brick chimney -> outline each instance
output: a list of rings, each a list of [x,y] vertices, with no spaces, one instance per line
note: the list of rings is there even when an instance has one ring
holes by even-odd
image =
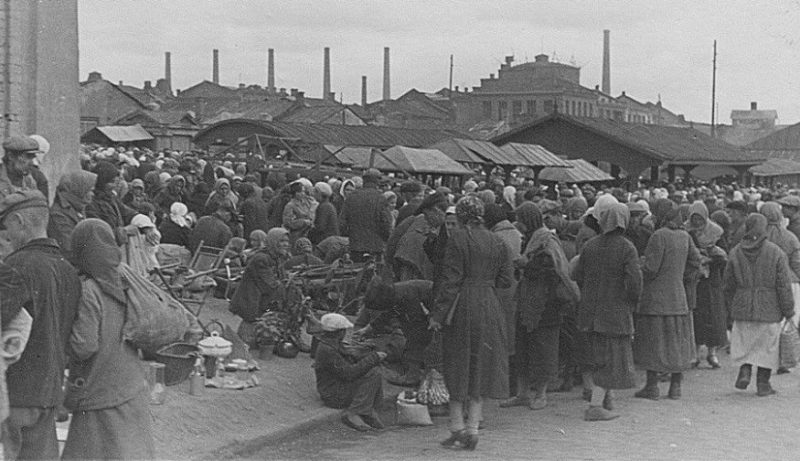
[[[602,91],[607,94],[611,94],[611,86],[610,63],[610,30],[604,30],[603,53],[602,82]]]
[[[383,82],[383,101],[388,101],[391,99],[390,82],[390,47],[384,47],[384,59]]]
[[[100,72],[94,71],[89,73],[87,81],[92,82],[102,80],[102,75]]]
[[[213,62],[212,79],[212,83],[219,84],[219,49],[213,49]]]
[[[322,99],[330,100],[331,87],[330,76],[330,48],[325,46],[324,51],[323,88]]]
[[[361,105],[362,107],[366,107],[367,103],[367,76],[362,76],[361,79],[362,79],[361,98]]]
[[[151,90],[152,88],[152,82],[149,80],[145,81],[144,82],[144,90]]]
[[[164,78],[166,87],[166,91],[171,94],[172,93],[171,86],[171,52],[165,52],[165,74]]]
[[[274,49],[270,48],[268,51],[268,67],[267,86],[267,90],[271,93],[275,93],[275,79],[274,56]]]
[[[752,101],[750,104],[750,109],[751,111],[755,111],[759,109],[757,107],[757,103],[756,101]]]

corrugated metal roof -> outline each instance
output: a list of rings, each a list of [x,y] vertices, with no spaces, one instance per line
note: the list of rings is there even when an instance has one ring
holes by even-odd
[[[98,131],[111,141],[119,143],[153,140],[154,138],[143,128],[138,124],[127,126],[99,126],[92,129]]]
[[[613,180],[614,178],[602,170],[588,162],[582,159],[577,159],[573,160],[564,160],[571,165],[571,168],[545,168],[539,173],[539,181],[546,181],[572,183],[600,182]]]
[[[521,166],[536,167],[568,168],[572,166],[569,163],[546,149],[540,145],[516,143],[508,143],[499,148],[510,157],[519,158],[526,162],[516,164]]]
[[[752,164],[764,161],[766,157],[762,155],[754,155],[737,147],[711,137],[691,128],[628,123],[613,120],[596,118],[572,117],[559,113],[542,118],[496,137],[490,140],[496,144],[504,144],[521,133],[531,130],[535,131],[537,126],[555,123],[571,125],[592,132],[605,138],[640,152],[644,156],[677,165],[706,164]]]
[[[356,146],[384,148],[389,148],[398,145],[420,148],[433,144],[443,139],[454,137],[465,137],[463,133],[451,130],[427,130],[385,127],[379,126],[366,126],[273,122],[245,119],[233,119],[219,122],[200,131],[195,138],[195,142],[202,145],[205,138],[214,140],[216,129],[238,124],[250,127],[253,133],[267,134],[280,137],[295,138],[307,143],[314,144],[345,146],[351,147]]]
[[[490,156],[489,152],[499,151],[498,147],[486,141],[482,141],[459,138],[449,138],[427,147],[439,150],[455,161],[462,163],[470,163],[481,164],[490,163],[485,159]]]
[[[373,167],[383,171],[397,172],[404,171],[411,173],[428,173],[452,175],[463,175],[474,174],[471,170],[464,167],[437,149],[418,149],[401,146],[395,146],[382,152],[382,154],[375,152]],[[373,149],[369,148],[346,148],[336,154],[338,158],[344,158],[356,168],[368,168],[370,159]]]
[[[749,150],[793,150],[800,149],[800,123],[782,129],[771,134],[756,140],[744,147]]]
[[[771,158],[762,164],[752,167],[748,171],[754,176],[764,177],[777,176],[796,175],[800,174],[800,162],[787,159],[775,158]]]

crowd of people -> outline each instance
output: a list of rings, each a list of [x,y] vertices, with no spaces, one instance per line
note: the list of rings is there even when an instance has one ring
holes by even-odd
[[[384,380],[375,369],[382,362],[395,361],[398,384],[416,386],[429,366],[430,348],[437,346],[448,391],[451,435],[442,444],[450,448],[475,449],[484,399],[501,399],[500,407],[545,408],[552,384],[582,381],[588,422],[615,419],[613,391],[636,386],[635,366],[646,371],[646,382],[635,397],[658,400],[660,380],[669,380],[668,399],[681,399],[684,372],[704,360],[713,368],[721,367],[717,353],[727,347],[740,372],[734,386],[746,390],[755,367],[757,396],[771,395],[770,374],[779,372],[778,343],[785,322],[795,322],[795,301],[800,295],[800,198],[784,187],[768,190],[710,183],[622,188],[557,185],[542,188],[525,179],[474,178],[455,189],[388,177],[373,168],[353,177],[307,177],[269,168],[259,156],[217,158],[200,153],[86,146],[81,155],[81,170],[62,175],[53,192],[36,165],[48,148],[42,137],[15,136],[4,140],[0,179],[0,313],[4,378],[0,380],[0,418],[4,418],[3,445],[8,459],[58,459],[55,426],[61,404],[73,415],[64,458],[152,458],[153,452],[144,378],[134,347],[120,341],[125,301],[119,265],[126,264],[144,273],[159,263],[159,253],[168,244],[193,252],[201,245],[224,248],[237,238],[242,242],[243,275],[229,306],[242,320],[238,334],[254,346],[256,321],[282,296],[282,280],[293,267],[342,261],[378,261],[380,269],[367,288],[364,311],[354,323],[337,313],[323,315],[315,365],[318,389],[324,404],[344,409],[343,422],[359,431],[384,427],[376,411]],[[384,349],[355,356],[343,344],[347,328],[357,337],[393,336]]]

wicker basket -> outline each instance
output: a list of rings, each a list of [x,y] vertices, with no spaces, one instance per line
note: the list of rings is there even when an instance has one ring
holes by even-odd
[[[165,385],[170,386],[178,384],[187,379],[192,372],[196,359],[200,354],[198,346],[185,343],[174,343],[160,349],[155,355],[155,360],[165,365]]]

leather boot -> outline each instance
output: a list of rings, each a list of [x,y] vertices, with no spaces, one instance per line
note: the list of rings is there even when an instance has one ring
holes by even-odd
[[[737,379],[734,386],[738,389],[744,390],[748,387],[751,380],[752,370],[752,365],[748,364],[741,365]]]
[[[546,398],[548,382],[544,382],[542,383],[537,383],[534,388],[535,394],[533,400],[532,399],[528,407],[532,410],[537,410],[544,409],[547,405],[547,396]]]
[[[659,378],[659,372],[647,370],[647,381],[645,387],[633,395],[638,398],[643,398],[653,400],[659,400],[659,390],[658,386]]]
[[[607,421],[615,419],[619,417],[619,414],[614,413],[599,406],[590,406],[586,411],[585,409],[584,418],[585,421]]]
[[[671,373],[671,380],[668,395],[669,399],[677,400],[681,398],[681,387],[682,377],[683,377],[682,373]]]
[[[757,372],[757,396],[767,396],[772,395],[777,393],[771,386],[769,381],[771,376],[771,369],[766,368],[758,367]]]

